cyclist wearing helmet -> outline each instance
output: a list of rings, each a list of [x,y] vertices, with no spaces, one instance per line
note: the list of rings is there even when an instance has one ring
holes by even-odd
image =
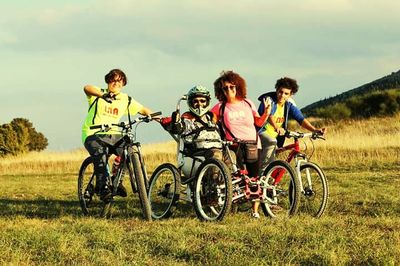
[[[161,120],[162,126],[168,131],[174,134],[178,134],[184,141],[184,153],[198,156],[203,155],[206,159],[211,157],[222,160],[222,145],[220,141],[221,139],[218,126],[216,124],[216,116],[210,111],[210,102],[211,98],[209,90],[200,84],[190,89],[187,94],[187,104],[190,111],[183,113],[181,117],[175,112],[173,112],[171,117],[168,117]]]

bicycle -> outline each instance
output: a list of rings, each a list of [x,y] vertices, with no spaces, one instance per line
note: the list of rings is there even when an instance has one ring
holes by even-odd
[[[294,167],[300,183],[301,194],[299,210],[319,218],[324,212],[326,208],[329,196],[329,189],[327,179],[322,169],[317,164],[310,161],[315,149],[313,140],[320,139],[324,139],[321,133],[315,132],[305,133],[293,131],[286,131],[285,136],[287,138],[293,138],[294,142],[276,150],[277,155],[286,151],[290,151],[286,160],[289,164],[294,160]],[[299,138],[310,138],[312,145],[312,150],[309,156],[301,152],[300,143]]]
[[[300,185],[295,173],[291,166],[286,161],[280,160],[275,160],[268,165],[261,177],[249,177],[246,169],[241,169],[234,163],[232,167],[233,204],[239,205],[250,201],[259,200],[264,214],[272,218],[293,216],[297,211],[299,205],[300,191]],[[236,145],[242,145],[241,141],[236,139],[232,141],[226,141],[224,147],[226,153],[230,156],[229,147],[236,143]],[[277,182],[276,177],[279,176],[279,181]]]
[[[170,163],[165,163],[157,167],[150,178],[148,195],[151,207],[153,219],[169,218],[173,213],[180,199],[184,200],[193,204],[197,217],[202,221],[221,221],[230,210],[232,199],[232,184],[229,170],[225,163],[215,158],[205,158],[203,154],[190,154],[184,151],[184,141],[179,135],[170,133],[178,145],[177,154],[178,167]],[[186,94],[178,100],[176,107],[176,111],[179,117],[180,102],[187,99]],[[183,198],[179,198],[181,193],[187,196]],[[212,142],[222,140],[206,140]]]
[[[139,199],[144,218],[151,221],[151,213],[150,204],[147,195],[148,179],[143,156],[141,150],[141,143],[136,141],[136,130],[138,125],[142,122],[149,122],[153,120],[155,116],[159,116],[162,112],[158,112],[144,117],[139,117],[134,120],[127,123],[123,122],[117,124],[105,125],[96,125],[91,127],[91,129],[100,129],[97,133],[110,131],[111,127],[117,127],[121,129],[122,136],[121,140],[117,142],[115,146],[122,147],[123,152],[120,156],[120,162],[116,170],[116,175],[108,179],[107,182],[111,188],[112,194],[110,199],[103,201],[100,200],[95,190],[95,183],[96,181],[92,157],[85,158],[80,168],[78,179],[78,197],[82,210],[85,215],[91,215],[99,213],[101,217],[110,217],[114,198],[117,194],[117,189],[125,174],[125,168],[128,172],[133,193],[138,192]],[[136,124],[135,128],[132,127]]]

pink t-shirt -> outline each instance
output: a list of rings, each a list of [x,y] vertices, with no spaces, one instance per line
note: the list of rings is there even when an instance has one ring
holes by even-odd
[[[256,140],[257,137],[258,148],[261,148],[261,144],[258,140],[258,135],[255,128],[254,123],[254,117],[259,115],[254,104],[251,100],[247,99],[236,103],[226,103],[224,112],[223,116],[224,120],[224,125],[229,128],[229,129],[236,138],[243,140]],[[211,110],[216,115],[219,121],[221,119],[220,110],[222,102],[218,102]],[[226,131],[226,136],[228,140],[232,140],[234,138]]]

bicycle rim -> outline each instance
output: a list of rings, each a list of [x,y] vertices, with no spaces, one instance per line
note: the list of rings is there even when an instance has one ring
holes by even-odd
[[[286,161],[277,160],[270,163],[260,180],[263,191],[263,199],[261,206],[264,213],[272,218],[282,218],[294,215],[297,211],[299,205],[300,191],[300,186],[299,181],[292,168]],[[276,183],[278,179],[280,181],[277,183]]]
[[[196,179],[194,189],[194,200],[193,202],[196,213],[199,219],[203,221],[221,221],[230,210],[232,202],[232,187],[231,178],[227,166],[221,161],[214,159],[207,159],[200,165],[196,175]]]
[[[309,162],[301,165],[300,170],[300,175],[303,188],[302,194],[300,200],[299,212],[314,216],[315,217],[320,217],[324,212],[326,208],[329,196],[328,185],[326,178],[323,172],[319,166],[313,163]]]
[[[180,182],[180,177],[177,169],[171,164],[167,163],[159,166],[153,173],[150,179],[150,185],[148,195],[151,207],[152,215],[151,213],[153,219],[158,219],[167,218],[171,216],[179,198]]]
[[[96,196],[95,190],[96,182],[95,184],[96,178],[94,172],[94,167],[92,158],[88,156],[83,162],[80,168],[78,179],[78,197],[82,211],[85,215],[92,216],[98,216],[98,215],[102,216],[104,206],[104,202],[100,200],[97,194]]]

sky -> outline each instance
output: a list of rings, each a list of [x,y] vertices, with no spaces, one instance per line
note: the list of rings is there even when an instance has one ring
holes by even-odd
[[[199,83],[213,91],[213,83],[223,70],[233,70],[245,78],[248,86],[248,98],[258,105],[257,97],[262,93],[273,91],[276,80],[285,76],[296,78],[300,87],[294,98],[298,106],[303,107],[316,101],[339,94],[399,70],[400,56],[400,15],[400,1],[394,0],[366,1],[358,0],[332,0],[328,1],[308,0],[244,0],[240,1],[214,0],[191,1],[184,0],[1,0],[0,5],[0,124],[8,123],[14,118],[23,117],[32,122],[34,127],[49,139],[49,151],[65,151],[81,148],[81,128],[88,106],[82,87],[88,84],[105,87],[104,76],[111,69],[120,68],[127,74],[128,84],[122,90],[153,111],[161,111],[168,116],[174,109],[178,98]],[[141,124],[136,138],[143,143],[152,143],[172,140],[158,124]]]

